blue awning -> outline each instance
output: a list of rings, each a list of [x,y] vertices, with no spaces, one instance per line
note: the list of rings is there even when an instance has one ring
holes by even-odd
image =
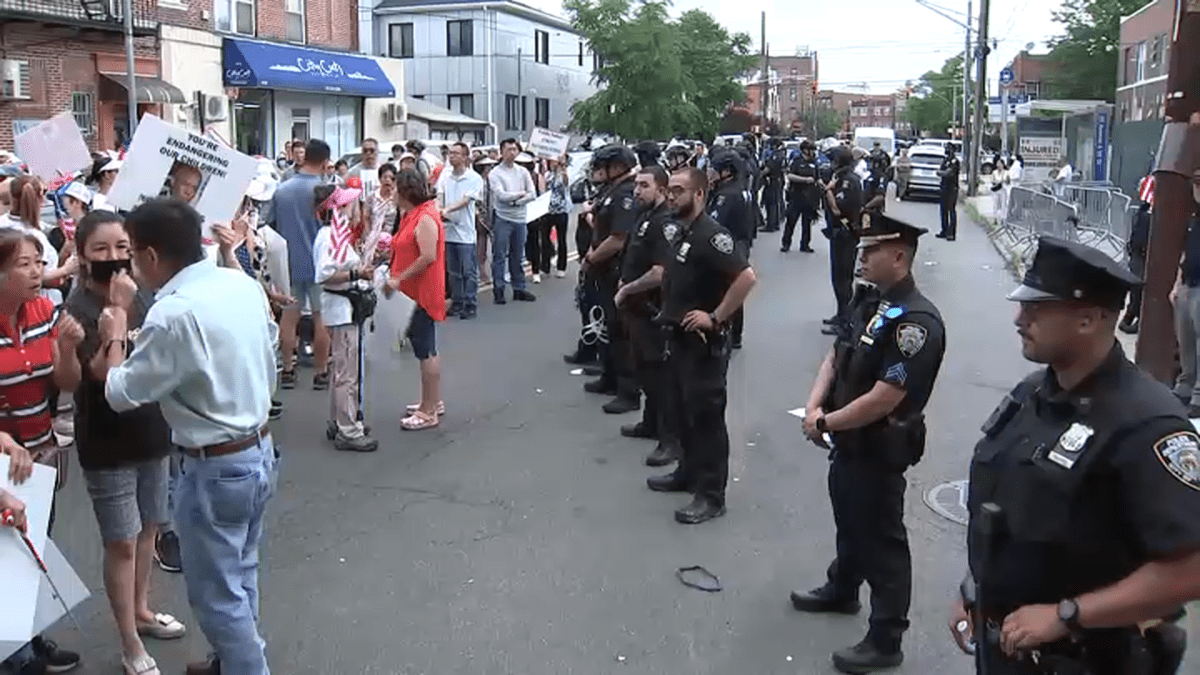
[[[318,93],[327,93],[374,98],[392,98],[396,96],[395,88],[377,63],[368,57],[276,44],[226,38],[223,42],[224,85],[230,87],[252,87]]]

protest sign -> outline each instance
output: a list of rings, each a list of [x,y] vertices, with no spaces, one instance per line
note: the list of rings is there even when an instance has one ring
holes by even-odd
[[[550,199],[551,195],[548,191],[541,195],[526,205],[526,222],[531,223],[549,213]]]
[[[535,128],[525,149],[539,157],[557,159],[566,153],[570,138],[569,134],[556,132],[541,128]]]
[[[143,115],[124,160],[124,164],[109,194],[109,202],[118,209],[131,210],[147,200],[170,196],[189,202],[207,224],[228,223],[234,218],[250,182],[257,172],[257,160],[217,141],[169,124],[154,115]]]
[[[61,178],[88,167],[92,161],[89,151],[71,112],[67,111],[41,123],[16,136],[14,140],[15,150],[32,173],[48,184],[54,184]]]

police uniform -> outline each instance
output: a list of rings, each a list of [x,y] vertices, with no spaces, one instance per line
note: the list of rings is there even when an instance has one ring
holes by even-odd
[[[789,183],[786,220],[782,237],[781,250],[786,251],[790,248],[797,220],[801,219],[800,251],[811,252],[811,235],[812,225],[818,215],[823,190],[819,184],[815,182],[811,184]],[[817,160],[806,158],[802,152],[792,158],[787,173],[807,178],[819,179],[819,170]]]
[[[784,152],[782,147],[775,145],[768,150],[764,162],[766,177],[763,195],[763,204],[766,211],[766,221],[764,231],[769,232],[778,230],[783,210],[783,193],[785,162]]]
[[[1031,374],[1006,396],[985,423],[970,466],[968,557],[976,594],[964,599],[973,611],[984,645],[975,655],[979,672],[997,675],[1048,673],[1039,664],[1058,663],[1056,672],[1104,675],[1176,672],[1171,668],[1137,666],[1181,658],[1185,640],[1176,639],[1177,652],[1162,648],[1162,638],[1182,631],[1168,621],[1142,634],[1136,626],[1089,631],[1072,625],[1076,596],[1116,584],[1148,562],[1200,547],[1200,439],[1171,391],[1129,362],[1115,338],[1106,359],[1070,391],[1062,389],[1051,365]],[[1033,263],[1020,286],[1008,298],[1024,302],[1067,300],[1119,311],[1129,288],[1140,282],[1101,251],[1077,243],[1042,237]],[[1037,604],[1058,605],[1058,615],[1074,632],[1074,638],[1040,646],[1021,661],[1006,657],[998,647],[999,630],[1006,616],[1020,607]]]
[[[911,596],[911,559],[904,522],[905,471],[922,457],[925,443],[924,410],[933,388],[945,351],[945,327],[938,309],[917,289],[911,273],[888,290],[865,292],[850,313],[850,330],[837,340],[834,349],[834,379],[822,408],[827,413],[842,409],[871,390],[880,381],[905,390],[900,404],[883,419],[856,429],[831,432],[832,446],[828,483],[836,530],[836,557],[827,570],[827,584],[806,594],[792,593],[792,604],[800,611],[858,612],[859,587],[865,581],[871,589],[871,613],[866,644],[885,660],[899,659],[901,638],[909,624],[907,617]],[[862,247],[899,237],[913,245],[925,231],[884,215],[868,214],[863,217]],[[859,658],[853,648],[834,654],[834,661]],[[823,431],[823,417],[816,428]]]
[[[599,347],[607,337],[607,328],[598,308],[598,295],[594,286],[581,274],[576,288],[575,301],[581,317],[581,332],[575,352],[564,356],[564,361],[573,365],[583,365],[595,362],[600,360]],[[580,261],[591,248],[593,239],[593,227],[583,222],[585,216],[580,214],[575,230],[575,240]],[[589,182],[588,189],[593,207],[589,215],[594,225],[595,219],[595,211],[604,200],[609,186],[606,184],[594,185]]]
[[[831,280],[837,305],[837,313],[831,322],[843,328],[848,321],[849,307],[852,297],[861,213],[864,203],[864,193],[861,180],[855,173],[852,163],[834,170],[833,198],[840,214],[835,214],[833,209],[826,209],[827,229],[830,240],[830,258]],[[835,334],[838,329],[824,330],[828,334]]]
[[[683,330],[680,323],[691,310],[712,313],[719,306],[735,279],[750,266],[748,260],[729,232],[703,212],[690,224],[677,222],[678,230],[672,248],[672,256],[664,275],[662,311],[655,321],[668,332],[668,369],[678,409],[682,456],[674,473],[648,479],[650,488],[659,491],[690,491],[696,496],[692,504],[676,512],[676,521],[687,523],[701,522],[724,513],[729,451],[729,440],[725,417],[727,397],[726,380],[730,351],[728,332],[719,326],[716,331],[704,333]]]
[[[645,404],[639,431],[625,435],[658,438],[658,445],[645,462],[651,466],[662,466],[676,460],[681,453],[677,420],[678,414],[674,407],[674,397],[667,392],[666,353],[665,334],[653,321],[662,307],[661,289],[657,288],[625,298],[622,307],[623,319],[630,335],[633,361],[638,380],[645,395]],[[638,226],[628,239],[622,263],[622,282],[628,284],[644,276],[656,265],[666,268],[672,255],[671,243],[680,229],[673,221],[671,207],[665,202],[639,214]]]
[[[947,156],[943,160],[939,170],[941,176],[940,189],[940,215],[941,231],[935,236],[949,240],[954,240],[957,232],[957,203],[961,165],[957,157]]]
[[[608,341],[599,345],[603,371],[600,380],[586,384],[584,388],[593,393],[615,393],[618,398],[605,405],[605,412],[626,412],[640,408],[640,397],[633,367],[630,344],[619,313],[615,306],[615,295],[621,271],[621,255],[617,254],[600,264],[589,267],[587,274],[588,282],[594,288],[597,304],[602,308]],[[623,178],[610,186],[595,210],[594,230],[591,250],[595,250],[612,234],[631,234],[638,220],[634,194],[634,181],[630,178]]]
[[[888,165],[880,162],[873,157],[868,177],[863,181],[864,207],[878,197],[882,200],[872,207],[872,211],[883,212],[886,207],[886,196],[887,174]]]

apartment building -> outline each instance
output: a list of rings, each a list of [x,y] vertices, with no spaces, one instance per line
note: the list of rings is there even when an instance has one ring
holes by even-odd
[[[1116,122],[1162,119],[1165,113],[1165,99],[1170,58],[1171,36],[1174,24],[1175,2],[1168,0],[1155,0],[1130,16],[1121,18],[1120,31],[1120,44],[1121,52],[1118,67],[1116,97]]]

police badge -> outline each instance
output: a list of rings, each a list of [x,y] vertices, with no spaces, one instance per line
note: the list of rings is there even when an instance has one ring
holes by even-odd
[[[906,358],[910,358],[917,354],[923,347],[927,338],[927,331],[923,326],[913,323],[901,323],[896,330],[896,343],[902,355]]]
[[[716,206],[720,207],[724,205],[725,201],[725,195],[717,195]]]
[[[633,209],[633,197],[625,197],[622,202],[622,208],[627,211]]]
[[[717,232],[711,239],[711,243],[714,248],[721,253],[727,255],[733,252],[734,244],[731,236],[727,233],[723,232]]]
[[[644,237],[647,231],[649,223],[648,221],[643,221],[639,227],[637,234],[638,237]]]
[[[1080,453],[1094,433],[1094,429],[1084,424],[1076,422],[1072,424],[1060,437],[1055,447],[1048,453],[1047,458],[1051,461],[1067,469],[1071,469],[1077,461]]]
[[[673,243],[678,232],[678,226],[673,223],[669,223],[663,226],[663,233],[664,237],[668,242]]]

